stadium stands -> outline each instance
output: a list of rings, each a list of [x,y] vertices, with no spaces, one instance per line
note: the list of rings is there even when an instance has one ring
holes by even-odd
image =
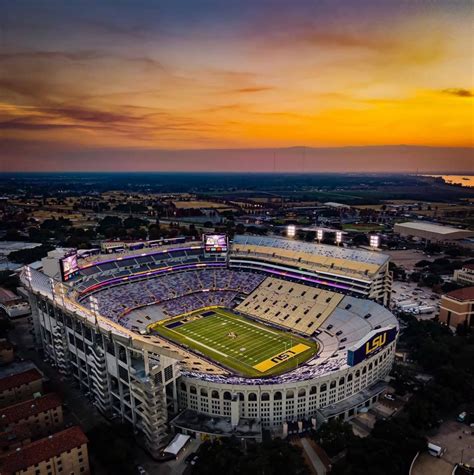
[[[275,278],[269,276],[261,285],[238,306],[237,310],[255,317],[296,331],[303,334],[312,335],[332,312],[343,297],[341,294]]]
[[[93,294],[97,300],[100,314],[117,322],[122,315],[136,308],[165,302],[162,307],[165,314],[173,316],[207,306],[218,305],[231,305],[232,300],[239,294],[249,294],[266,278],[260,274],[222,269],[203,269],[184,272],[176,272],[163,274],[150,279],[127,283],[126,292],[124,292],[122,284],[101,289]],[[81,297],[81,302],[89,308],[92,294]]]

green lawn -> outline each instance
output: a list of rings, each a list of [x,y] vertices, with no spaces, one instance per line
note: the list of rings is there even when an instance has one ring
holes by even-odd
[[[183,346],[201,353],[237,373],[248,377],[267,376],[285,372],[296,367],[318,351],[316,343],[308,339],[302,338],[286,332],[280,331],[235,314],[229,310],[219,309],[199,311],[184,317],[179,317],[153,325],[152,329],[162,336]],[[210,314],[203,317],[206,312]]]

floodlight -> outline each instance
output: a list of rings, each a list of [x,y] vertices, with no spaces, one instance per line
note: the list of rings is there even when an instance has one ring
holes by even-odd
[[[370,246],[373,248],[378,248],[379,246],[380,239],[378,235],[371,235],[370,238]]]

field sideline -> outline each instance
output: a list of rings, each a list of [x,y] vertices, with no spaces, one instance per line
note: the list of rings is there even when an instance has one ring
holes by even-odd
[[[249,377],[267,376],[285,372],[294,368],[316,353],[318,345],[313,341],[282,331],[273,328],[238,315],[229,310],[221,308],[204,309],[185,315],[159,322],[150,327],[154,331],[170,340],[197,351],[239,374]]]

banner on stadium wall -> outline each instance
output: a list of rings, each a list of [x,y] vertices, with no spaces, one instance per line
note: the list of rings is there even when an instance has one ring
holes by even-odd
[[[372,331],[361,341],[348,350],[347,359],[348,366],[355,366],[364,360],[373,356],[395,340],[397,335],[397,327],[387,327],[381,329]]]

